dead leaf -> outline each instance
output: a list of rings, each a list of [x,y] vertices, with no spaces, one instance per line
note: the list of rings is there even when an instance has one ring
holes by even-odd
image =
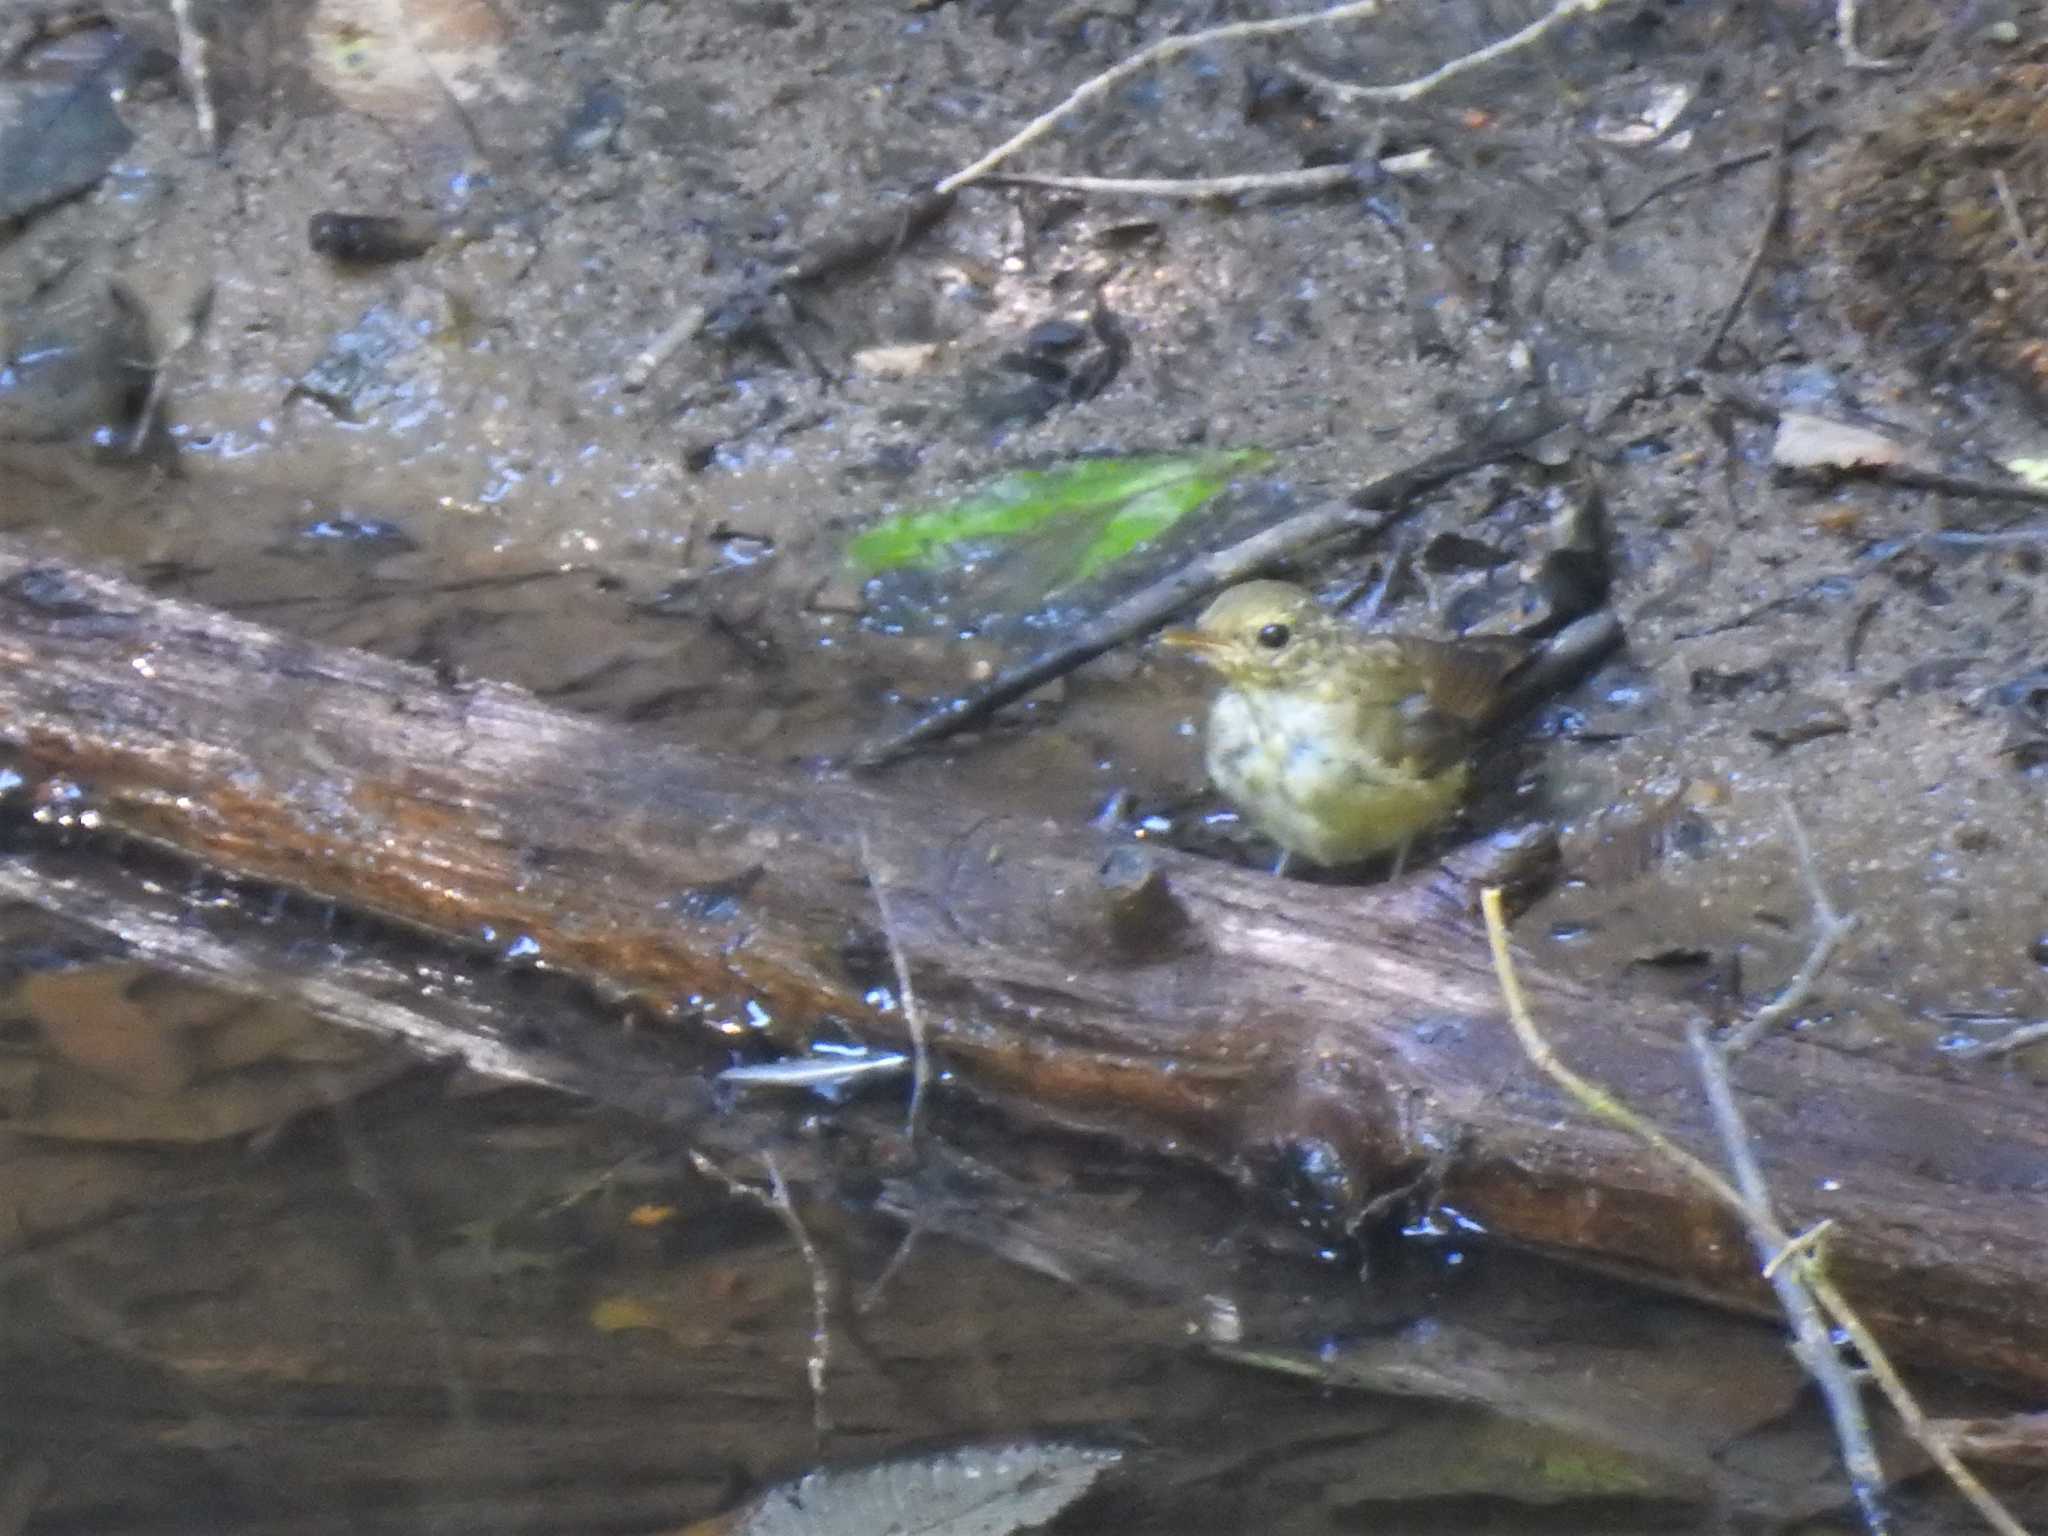
[[[689,1526],[678,1536],[869,1536],[886,1531],[917,1532],[924,1536],[1000,1536],[1041,1527],[1082,1496],[1123,1454],[1111,1448],[1045,1442],[954,1449],[920,1457],[853,1467],[819,1469],[772,1489],[742,1509]]]
[[[1849,469],[1885,466],[1905,462],[1908,453],[1900,442],[1875,431],[1807,413],[1785,412],[1780,417],[1772,451],[1772,464],[1793,469]]]

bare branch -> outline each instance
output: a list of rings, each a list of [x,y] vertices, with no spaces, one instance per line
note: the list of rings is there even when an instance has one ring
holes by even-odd
[[[1320,11],[1291,16],[1231,23],[1158,40],[1081,84],[1062,101],[1032,121],[1006,141],[937,184],[936,191],[947,194],[984,177],[1009,158],[1039,140],[1073,112],[1149,66],[1197,49],[1219,43],[1279,35],[1317,25],[1328,25],[1375,16],[1382,10],[1385,0],[1349,0]]]
[[[1748,1049],[1809,1001],[1818,980],[1844,938],[1855,928],[1855,917],[1841,915],[1833,906],[1820,879],[1812,848],[1796,811],[1788,799],[1785,806],[1788,828],[1813,911],[1816,932],[1814,941],[1798,971],[1778,996],[1726,1036],[1721,1047],[1732,1055]]]
[[[1450,61],[1424,75],[1400,83],[1375,86],[1351,84],[1296,66],[1282,66],[1290,76],[1345,103],[1410,103],[1458,76],[1533,44],[1563,22],[1604,9],[1610,0],[1558,0],[1551,10],[1518,31]]]

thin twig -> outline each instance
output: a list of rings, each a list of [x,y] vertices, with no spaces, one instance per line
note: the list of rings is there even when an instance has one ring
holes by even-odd
[[[147,445],[166,391],[171,366],[199,336],[207,321],[215,294],[215,283],[209,276],[187,305],[175,330],[154,362],[147,391],[141,408],[137,413],[128,452],[139,455]]]
[[[635,393],[643,389],[657,370],[678,350],[702,329],[708,316],[708,306],[696,304],[684,308],[669,327],[632,359],[621,375],[621,388],[628,393]]]
[[[921,1117],[920,1113],[929,1078],[930,1064],[927,1034],[914,990],[909,963],[901,943],[886,885],[873,862],[869,841],[863,829],[858,842],[862,870],[875,897],[885,939],[897,983],[902,1010],[912,1046],[913,1070],[905,1133],[913,1143],[917,1138]]]
[[[1805,1262],[1805,1282],[1837,1328],[1842,1331],[1910,1435],[1923,1448],[1990,1527],[2002,1536],[2029,1536],[2029,1532],[1958,1458],[1907,1388],[1884,1349],[1815,1259]]]
[[[1361,180],[1359,171],[1349,163],[1282,171],[1199,178],[1125,178],[996,172],[983,179],[993,183],[1105,195],[1148,196],[1190,201],[1238,197],[1256,192],[1305,193],[1351,186]]]
[[[1862,52],[1858,40],[1858,0],[1837,0],[1836,12],[1838,42],[1845,65],[1854,70],[1878,72],[1899,70],[1906,67],[1903,60],[1875,58]]]
[[[1091,194],[1155,197],[1189,201],[1232,198],[1260,193],[1300,194],[1354,186],[1366,181],[1368,169],[1349,163],[1281,171],[1198,178],[1127,178],[1055,175],[1017,172],[993,172],[983,179],[991,183]],[[1435,151],[1425,148],[1383,158],[1375,163],[1380,171],[1398,177],[1423,175],[1436,165]]]
[[[1537,1027],[1516,973],[1508,941],[1501,888],[1490,886],[1481,891],[1481,903],[1497,981],[1514,1031],[1527,1057],[1587,1112],[1636,1136],[1664,1156],[1703,1189],[1731,1210],[1741,1209],[1742,1196],[1721,1174],[1675,1143],[1657,1127],[1600,1086],[1576,1073],[1559,1059]]]
[[[1386,0],[1350,0],[1319,11],[1283,17],[1237,22],[1164,38],[1134,53],[1078,86],[1063,100],[977,160],[939,182],[934,190],[948,194],[984,177],[1009,158],[1045,137],[1066,117],[1148,67],[1197,49],[1220,43],[1279,35],[1317,25],[1331,25],[1378,15]]]
[[[1398,84],[1367,86],[1343,82],[1297,66],[1283,64],[1282,69],[1296,79],[1345,103],[1409,103],[1457,77],[1534,43],[1563,22],[1602,10],[1611,0],[1558,0],[1551,10],[1516,32],[1448,62],[1422,76]]]
[[[2002,169],[1993,168],[1991,172],[1992,183],[2010,232],[2018,248],[2031,264],[2039,261],[2038,251],[2021,215],[2007,177]]]
[[[1785,1265],[1816,1253],[1836,1227],[1836,1219],[1829,1217],[1796,1235],[1764,1264],[1761,1273],[1766,1280],[1772,1280]]]
[[[1508,942],[1501,889],[1491,886],[1481,892],[1481,908],[1487,930],[1497,981],[1513,1028],[1528,1057],[1587,1112],[1625,1128],[1662,1153],[1702,1190],[1747,1222],[1750,1212],[1743,1195],[1717,1172],[1677,1146],[1650,1122],[1560,1062],[1535,1024],[1516,974]],[[2000,1536],[2028,1536],[2023,1528],[1944,1443],[1906,1387],[1885,1352],[1825,1272],[1817,1255],[1806,1255],[1781,1270],[1784,1275],[1796,1275],[1835,1326],[1841,1329],[1910,1433]],[[1762,1257],[1766,1265],[1795,1244],[1779,1230]]]
[[[1789,190],[1789,125],[1791,108],[1788,101],[1770,157],[1771,181],[1765,214],[1735,290],[1710,331],[1689,373],[1697,374],[1712,367],[1717,354],[1753,290],[1776,230],[1785,214]]]
[[[833,1428],[825,1394],[831,1351],[830,1322],[834,1297],[832,1279],[794,1204],[774,1153],[764,1150],[758,1155],[770,1182],[767,1191],[735,1175],[698,1150],[689,1154],[694,1168],[738,1197],[760,1205],[772,1212],[794,1239],[809,1275],[813,1305],[811,1350],[806,1362],[806,1373],[812,1398],[814,1431],[821,1441]]]
[[[880,767],[912,750],[964,730],[1053,679],[1066,674],[1223,587],[1268,570],[1318,544],[1340,537],[1363,540],[1377,535],[1401,520],[1413,496],[1470,470],[1500,460],[1555,427],[1555,420],[1543,416],[1488,440],[1460,446],[1370,483],[1348,500],[1297,515],[1222,550],[1200,556],[1162,580],[1137,591],[1073,632],[1059,645],[930,710],[909,727],[856,753],[851,764],[859,768]]]
[[[169,0],[177,42],[179,67],[193,100],[196,122],[209,153],[218,153],[220,146],[219,124],[211,89],[208,44],[193,15],[192,0]]]
[[[1686,1030],[1712,1116],[1740,1195],[1735,1208],[1744,1223],[1763,1273],[1775,1293],[1793,1333],[1792,1352],[1822,1392],[1866,1530],[1878,1536],[1890,1529],[1883,1505],[1884,1470],[1874,1448],[1860,1390],[1845,1365],[1808,1281],[1809,1256],[1783,1262],[1795,1244],[1773,1211],[1770,1194],[1730,1085],[1725,1058],[1696,1023]]]
[[[1654,201],[1702,181],[1770,159],[1778,152],[1775,146],[1765,146],[1726,157],[1709,165],[1684,172],[1654,186],[1624,208],[1606,216],[1607,228],[1612,230],[1636,217]],[[1818,132],[1818,123],[1809,123],[1783,139],[1787,150],[1798,149]]]
[[[1953,1054],[1966,1059],[1982,1059],[2004,1055],[2048,1038],[2048,1021],[2038,1021],[2014,1029],[1998,1038],[1959,1047]]]
[[[1795,849],[1799,870],[1807,891],[1816,930],[1814,941],[1796,974],[1775,999],[1724,1038],[1723,1048],[1733,1056],[1751,1047],[1809,1000],[1816,984],[1841,942],[1855,928],[1855,918],[1838,913],[1828,898],[1804,827],[1789,799],[1784,806],[1789,833]]]
[[[1225,549],[1199,557],[1158,582],[1139,590],[1075,630],[1060,644],[929,711],[905,729],[860,751],[853,760],[856,767],[872,768],[975,725],[1008,704],[1156,625],[1220,588],[1269,569],[1307,548],[1346,534],[1363,540],[1384,531],[1400,514],[1337,503],[1297,515]]]

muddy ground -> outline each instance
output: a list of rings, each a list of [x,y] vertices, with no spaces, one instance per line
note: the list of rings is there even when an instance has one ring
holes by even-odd
[[[1785,820],[1796,805],[1830,895],[1860,923],[1800,1024],[1847,1048],[1926,1056],[2043,1016],[2048,910],[2042,899],[2040,552],[2027,505],[1773,468],[1771,411],[1789,408],[1877,426],[1960,474],[2040,453],[2030,309],[2033,229],[2048,232],[2048,185],[2027,132],[2048,20],[2036,6],[1869,7],[1864,46],[1902,69],[1847,68],[1825,3],[1615,4],[1409,106],[1347,105],[1299,86],[1284,65],[1356,82],[1407,78],[1526,23],[1534,7],[1449,0],[1263,45],[1220,45],[1130,80],[1018,158],[1017,169],[1126,178],[1223,175],[1431,149],[1431,168],[1328,195],[1191,202],[986,186],[871,268],[808,287],[753,332],[695,337],[632,392],[633,358],[691,305],[715,305],[861,212],[958,169],[1094,72],[1151,39],[1271,8],[1236,4],[559,4],[501,11],[437,1],[400,7],[200,5],[226,137],[209,155],[188,97],[146,69],[117,106],[134,139],[80,194],[25,214],[1,246],[0,528],[278,627],[508,681],[647,730],[778,759],[825,759],[882,732],[1175,558],[1446,448],[1533,399],[1569,423],[1535,450],[1426,498],[1402,530],[1386,621],[1430,634],[1514,623],[1562,506],[1598,499],[1626,652],[1499,749],[1494,782],[1453,838],[1553,818],[1571,877],[1521,925],[1532,948],[1582,975],[1644,975],[1735,1014],[1792,974],[1811,930]],[[1021,466],[1194,448],[1262,447],[1275,458],[1173,540],[1095,585],[1026,601],[1003,563],[939,580],[861,582],[843,560],[851,533]],[[937,794],[1080,821],[1114,803],[1147,834],[1214,842],[1196,751],[1204,679],[1136,645],[1043,692],[987,733],[888,770]],[[416,259],[346,267],[308,249],[308,219],[326,210],[412,213],[446,232]],[[1047,321],[1084,331],[1098,312],[1129,349],[1113,379],[1082,399],[1015,364]],[[210,292],[149,429],[132,444],[137,336],[160,355]],[[92,66],[92,32],[30,44],[15,73],[72,82]],[[1384,577],[1393,551],[1375,548],[1298,573],[1332,594]],[[145,47],[174,47],[165,16],[113,15]],[[921,345],[909,376],[877,366],[875,348]],[[1701,351],[1740,295],[1745,301],[1705,367]]]

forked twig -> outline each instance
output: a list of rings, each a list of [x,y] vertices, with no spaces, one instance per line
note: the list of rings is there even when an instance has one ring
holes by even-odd
[[[2027,1536],[2025,1529],[1959,1459],[1921,1409],[1874,1336],[1825,1272],[1815,1232],[1793,1239],[1777,1221],[1726,1078],[1727,1052],[1715,1048],[1696,1027],[1689,1033],[1715,1117],[1743,1190],[1674,1143],[1653,1123],[1559,1061],[1535,1023],[1513,966],[1500,889],[1491,886],[1480,897],[1498,984],[1514,1030],[1529,1059],[1588,1113],[1628,1130],[1663,1155],[1701,1189],[1746,1224],[1763,1271],[1787,1308],[1802,1364],[1813,1372],[1808,1355],[1828,1374],[1816,1375],[1835,1420],[1846,1464],[1870,1529],[1883,1530],[1883,1514],[1873,1495],[1882,1487],[1868,1439],[1860,1403],[1833,1342],[1823,1350],[1809,1349],[1811,1318],[1802,1324],[1801,1316],[1814,1304],[1849,1341],[1907,1430],[1999,1536]],[[1787,1287],[1808,1299],[1803,1304],[1787,1301]]]
[[[1302,194],[1354,186],[1366,181],[1372,167],[1394,177],[1421,176],[1437,164],[1435,152],[1426,148],[1388,156],[1366,165],[1343,164],[1316,166],[1292,170],[1209,177],[1173,178],[1127,178],[1060,175],[997,171],[983,178],[992,183],[1101,195],[1145,196],[1187,201],[1233,198],[1255,194]]]
[[[1554,28],[1570,19],[1602,10],[1611,0],[1557,0],[1552,9],[1516,32],[1452,60],[1423,75],[1404,82],[1375,86],[1346,83],[1294,65],[1283,66],[1285,73],[1346,103],[1410,103],[1460,75],[1535,43]]]
[[[1160,39],[1085,81],[1060,102],[1030,122],[1004,142],[937,184],[936,191],[947,194],[985,177],[1006,160],[1043,138],[1074,111],[1107,93],[1118,84],[1154,64],[1218,43],[1279,35],[1317,25],[1329,25],[1378,15],[1387,0],[1349,0],[1319,11],[1289,16],[1236,22]]]
[[[1807,834],[1789,799],[1785,806],[1788,828],[1811,905],[1817,935],[1798,971],[1773,1001],[1758,1009],[1750,1019],[1724,1036],[1722,1048],[1732,1055],[1748,1049],[1808,1001],[1819,978],[1844,938],[1855,928],[1855,917],[1842,915],[1833,907],[1821,880]]]
[[[1845,1365],[1810,1285],[1811,1247],[1812,1233],[1795,1241],[1778,1219],[1728,1079],[1725,1056],[1695,1023],[1686,1032],[1722,1145],[1741,1195],[1734,1208],[1747,1230],[1762,1273],[1775,1293],[1793,1333],[1792,1352],[1821,1391],[1865,1527],[1876,1536],[1890,1528],[1883,1506],[1885,1475],[1873,1443],[1860,1389]]]
[[[907,957],[902,947],[887,888],[873,862],[867,835],[863,830],[858,838],[861,867],[874,894],[912,1048],[912,1084],[907,1113],[906,1134],[914,1143],[920,1126],[922,1104],[929,1079],[930,1063],[927,1033],[916,997]]]
[[[219,123],[211,86],[208,43],[193,14],[192,0],[169,0],[177,44],[179,69],[191,94],[198,128],[209,152],[216,153],[220,150]]]
[[[831,1276],[797,1210],[777,1160],[769,1150],[758,1153],[770,1184],[765,1190],[738,1177],[700,1151],[690,1151],[691,1165],[735,1196],[762,1206],[775,1215],[794,1240],[809,1275],[813,1306],[813,1320],[806,1374],[812,1399],[814,1431],[821,1440],[833,1428],[825,1393],[831,1354],[830,1323],[834,1294]]]

